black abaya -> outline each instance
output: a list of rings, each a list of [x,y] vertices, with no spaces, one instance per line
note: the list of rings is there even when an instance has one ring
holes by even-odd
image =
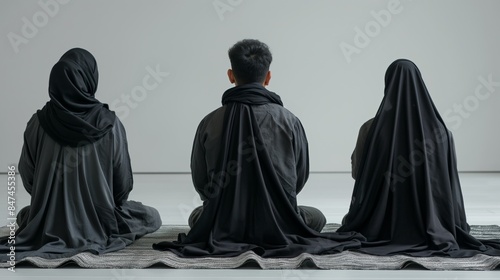
[[[342,226],[337,232],[356,231],[368,238],[359,251],[377,255],[404,254],[415,256],[443,255],[454,257],[465,257],[480,253],[500,256],[500,241],[477,240],[469,234],[457,168],[453,139],[432,101],[418,69],[410,60],[397,60],[388,68],[385,79],[385,95],[367,136],[356,177],[351,204]]]
[[[93,96],[97,87],[97,67],[91,54],[81,49],[72,49],[63,56],[53,69],[50,79],[50,100],[45,107],[31,118],[24,133],[24,143],[18,167],[25,189],[31,196],[30,205],[19,212],[17,218],[18,229],[15,234],[15,244],[8,243],[8,237],[0,237],[0,261],[6,260],[11,246],[15,246],[16,260],[20,260],[26,257],[58,258],[71,256],[81,252],[89,252],[98,254],[115,251],[123,248],[142,236],[158,229],[161,225],[161,219],[156,209],[127,199],[134,186],[125,130],[118,118]]]
[[[304,253],[322,254],[339,252],[351,248],[358,248],[363,237],[355,233],[342,233],[320,234],[307,226],[297,212],[295,196],[291,200],[290,195],[277,174],[270,156],[270,147],[266,147],[253,108],[266,104],[275,104],[282,106],[279,96],[266,90],[263,86],[255,83],[235,87],[224,94],[223,101],[225,112],[217,166],[203,194],[206,198],[201,216],[188,234],[180,234],[177,242],[161,242],[152,246],[158,250],[169,250],[183,257],[215,256],[220,257],[235,256],[250,250],[264,257],[292,257]]]

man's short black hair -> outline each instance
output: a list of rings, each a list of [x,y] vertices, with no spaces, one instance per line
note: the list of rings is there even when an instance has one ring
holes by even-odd
[[[262,83],[265,79],[272,60],[272,56],[268,46],[266,44],[254,39],[245,39],[238,42],[230,48],[228,52],[234,76],[238,84],[244,84],[256,82]]]

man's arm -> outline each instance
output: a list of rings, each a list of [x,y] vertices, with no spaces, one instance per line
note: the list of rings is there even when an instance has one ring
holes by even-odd
[[[204,133],[203,129],[204,125],[204,120],[199,125],[197,129],[193,143],[191,158],[191,170],[192,178],[195,189],[198,193],[203,201],[209,199],[205,193],[208,182],[209,181],[207,172],[206,153],[203,141],[204,137]]]
[[[297,121],[294,134],[294,145],[296,160],[297,183],[296,188],[297,195],[303,188],[308,179],[309,173],[309,162],[308,143],[305,131],[300,121]]]

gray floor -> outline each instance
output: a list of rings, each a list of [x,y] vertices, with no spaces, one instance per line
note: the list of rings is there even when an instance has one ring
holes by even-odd
[[[74,279],[182,279],[298,279],[302,280],[325,279],[500,279],[500,271],[484,272],[427,271],[416,268],[407,269],[400,271],[342,271],[298,270],[262,270],[253,268],[232,270],[177,270],[161,268],[154,268],[139,270],[93,270],[70,267],[63,269],[51,269],[19,268],[15,274],[4,269],[0,271],[0,278],[5,279]],[[192,188],[189,174],[180,174],[176,175],[135,175],[135,188],[129,198],[155,207],[161,212],[163,224],[185,224],[190,211],[201,203],[197,195]],[[468,220],[470,224],[500,224],[500,173],[461,173],[460,175]],[[339,222],[347,211],[352,189],[353,181],[348,173],[311,174],[308,184],[299,197],[299,204],[314,205],[324,212],[329,222]],[[29,204],[29,196],[19,184],[15,196],[17,209]],[[7,225],[7,192],[6,187],[0,194],[0,217],[5,217],[0,225]],[[6,175],[0,175],[0,182],[7,182]]]

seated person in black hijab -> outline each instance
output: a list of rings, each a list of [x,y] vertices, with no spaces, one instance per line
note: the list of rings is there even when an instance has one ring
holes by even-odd
[[[338,232],[349,231],[357,231],[364,235],[367,239],[360,251],[377,255],[406,254],[414,256],[441,255],[455,257],[466,257],[478,254],[500,255],[500,242],[491,240],[478,240],[469,234],[470,229],[467,223],[457,167],[453,138],[442,119],[429,94],[419,71],[415,64],[408,60],[400,59],[390,64],[385,77],[385,95],[375,117],[362,126],[353,156],[353,174],[355,182],[350,208]]]
[[[31,205],[18,212],[15,250],[17,260],[28,257],[58,258],[71,256],[84,251],[99,254],[119,250],[130,244],[143,235],[156,231],[161,225],[161,220],[157,210],[134,201],[128,201],[127,198],[133,187],[133,180],[125,130],[121,122],[109,108],[95,98],[98,82],[98,69],[94,57],[86,50],[75,48],[65,53],[52,69],[49,82],[50,101],[30,119],[24,134],[24,143],[18,167],[25,188],[31,196]],[[10,246],[3,237],[0,241],[1,260],[5,258],[5,252]]]
[[[189,220],[192,229],[187,236],[180,234],[178,242],[162,242],[153,246],[159,250],[171,250],[182,256],[232,256],[251,250],[262,256],[293,256],[305,252],[315,253],[332,252],[359,245],[355,234],[321,236],[318,232],[324,227],[326,220],[322,213],[313,207],[297,206],[297,195],[305,185],[309,171],[307,138],[298,118],[285,108],[279,96],[265,88],[271,79],[270,65],[272,57],[267,45],[256,40],[244,40],[235,44],[228,52],[232,68],[228,70],[229,81],[237,85],[226,91],[222,97],[223,106],[206,116],[199,125],[194,141],[191,162],[192,178],[196,189],[203,201],[203,206],[194,210]]]

